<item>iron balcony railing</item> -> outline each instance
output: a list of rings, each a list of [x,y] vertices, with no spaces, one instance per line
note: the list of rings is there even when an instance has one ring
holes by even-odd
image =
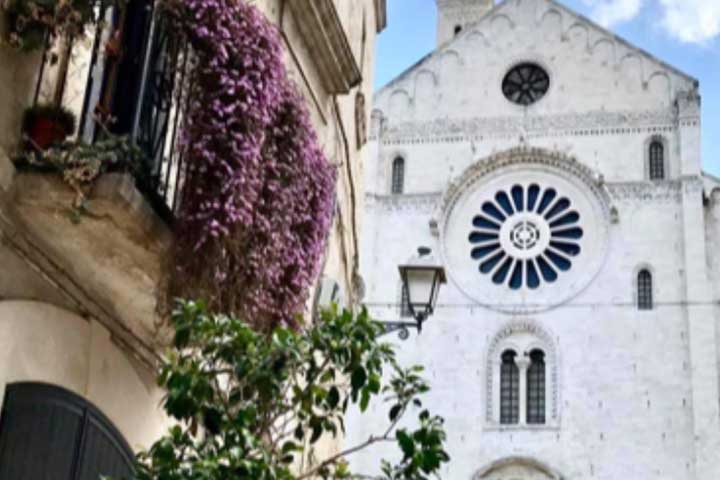
[[[100,20],[90,33],[91,42],[74,42],[71,66],[64,73],[63,105],[76,111],[80,120],[77,135],[79,141],[92,143],[101,138],[105,129],[114,134],[130,136],[131,141],[145,154],[142,163],[132,168],[138,187],[165,220],[172,222],[179,208],[186,169],[180,147],[180,132],[189,97],[191,82],[190,69],[192,54],[188,44],[175,34],[161,10],[156,8],[152,0],[132,0],[98,5],[96,15]],[[34,97],[34,103],[49,101],[51,84],[56,85],[58,73],[49,45],[43,56]]]

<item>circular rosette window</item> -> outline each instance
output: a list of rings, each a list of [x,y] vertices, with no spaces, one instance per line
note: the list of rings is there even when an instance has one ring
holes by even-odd
[[[584,234],[581,224],[581,216],[568,197],[560,195],[555,188],[531,184],[527,186],[516,184],[507,190],[503,189],[496,192],[493,198],[486,201],[481,205],[480,212],[472,220],[468,240],[472,247],[470,258],[479,264],[479,272],[489,277],[493,283],[517,290],[522,288],[537,289],[543,282],[553,283],[565,272],[571,270],[575,259],[582,251],[581,245]]]
[[[576,295],[590,283],[604,260],[607,241],[607,223],[603,201],[584,180],[560,172],[556,173],[546,167],[528,166],[528,169],[494,172],[478,178],[462,191],[445,219],[442,231],[442,249],[449,276],[461,291],[478,303],[504,311],[537,311],[553,307]]]

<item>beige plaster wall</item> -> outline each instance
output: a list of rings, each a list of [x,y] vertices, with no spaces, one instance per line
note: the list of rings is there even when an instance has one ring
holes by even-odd
[[[367,145],[358,145],[355,103],[357,93],[362,92],[366,99],[365,120],[368,130],[373,84],[375,43],[377,35],[375,0],[359,0],[335,2],[339,17],[356,61],[362,74],[362,82],[347,94],[333,96],[326,90],[322,76],[315,63],[315,52],[310,48],[300,32],[293,16],[286,4],[287,0],[263,0],[256,3],[280,28],[286,41],[286,56],[289,73],[308,100],[308,105],[319,140],[329,161],[338,168],[337,201],[333,227],[330,233],[323,271],[323,275],[339,282],[343,290],[343,295],[349,304],[356,304],[361,300],[354,296],[354,285],[353,274],[358,265],[358,245],[364,208],[364,161]]]
[[[154,383],[154,374],[138,364],[112,341],[109,332],[96,322],[88,321],[73,313],[45,303],[29,301],[0,301],[0,398],[4,397],[4,389],[9,383],[25,381],[43,382],[62,387],[82,396],[99,408],[115,425],[134,449],[147,448],[169,425],[159,409],[163,393]]]

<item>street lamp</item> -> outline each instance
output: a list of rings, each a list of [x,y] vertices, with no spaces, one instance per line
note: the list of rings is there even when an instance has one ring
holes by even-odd
[[[398,330],[400,338],[404,340],[409,337],[408,328],[416,328],[419,334],[422,330],[422,325],[434,311],[440,287],[446,280],[445,270],[434,257],[430,248],[426,247],[419,247],[417,254],[412,257],[404,264],[398,267],[402,283],[402,290],[406,293],[409,310],[414,318],[415,322],[383,322],[386,334]]]

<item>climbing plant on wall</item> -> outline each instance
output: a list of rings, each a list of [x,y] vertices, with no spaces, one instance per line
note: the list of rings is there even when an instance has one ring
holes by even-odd
[[[206,299],[211,309],[240,315],[256,327],[267,330],[279,324],[293,325],[304,306],[310,286],[317,273],[328,230],[331,224],[334,201],[335,171],[321,152],[302,97],[288,77],[283,62],[283,50],[279,33],[257,8],[240,0],[168,0],[165,5],[173,24],[189,42],[194,52],[193,83],[181,144],[188,171],[184,180],[169,282],[170,297],[192,296]]]

